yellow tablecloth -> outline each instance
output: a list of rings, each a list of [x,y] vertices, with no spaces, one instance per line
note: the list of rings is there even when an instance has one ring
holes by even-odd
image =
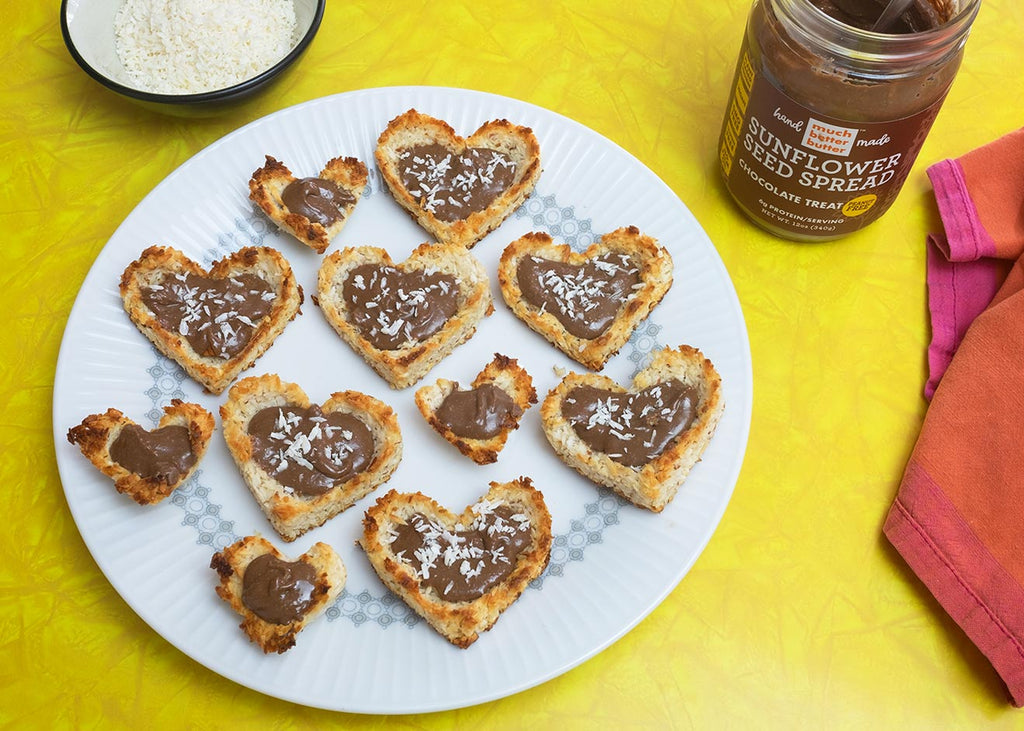
[[[320,33],[296,72],[262,96],[213,119],[177,119],[146,111],[104,90],[73,63],[61,40],[56,3],[8,2],[0,12],[5,30],[0,44],[0,218],[3,222],[0,357],[0,722],[11,727],[380,727],[396,721],[406,727],[963,728],[1024,726],[1024,712],[1010,709],[996,674],[881,537],[880,528],[921,423],[927,341],[924,235],[939,225],[924,169],[931,162],[961,154],[1024,124],[1024,6],[1012,0],[984,0],[962,70],[898,202],[878,224],[841,242],[807,247],[771,238],[747,222],[731,204],[718,179],[716,140],[748,6],[747,0],[628,3],[616,1],[471,3],[335,2],[328,7]],[[57,351],[73,299],[95,256],[124,217],[168,173],[211,142],[253,119],[311,98],[358,88],[412,84],[463,87],[517,97],[576,119],[626,148],[657,173],[691,209],[717,247],[737,287],[752,342],[755,399],[749,449],[731,504],[710,544],[680,586],[639,626],[603,653],[542,686],[475,708],[401,719],[349,716],[295,706],[243,688],[190,660],[154,632],[123,602],[90,558],[68,510],[55,466],[50,409]]]

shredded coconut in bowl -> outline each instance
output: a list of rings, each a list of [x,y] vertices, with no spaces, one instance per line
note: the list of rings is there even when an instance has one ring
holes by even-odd
[[[296,20],[293,0],[124,0],[115,18],[115,47],[118,56],[133,82],[146,91],[165,94],[187,94],[211,91],[231,86],[258,75],[283,58],[293,48]]]

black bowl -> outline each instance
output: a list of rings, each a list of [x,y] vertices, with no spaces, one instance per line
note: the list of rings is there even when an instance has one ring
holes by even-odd
[[[118,59],[114,46],[114,17],[121,0],[62,0],[60,20],[64,42],[75,61],[91,77],[108,89],[148,108],[165,113],[181,116],[206,116],[215,114],[266,89],[285,74],[306,51],[319,29],[326,6],[326,0],[295,0],[297,26],[296,41],[287,55],[269,68],[255,76],[225,88],[198,93],[182,94],[156,93],[132,86]]]

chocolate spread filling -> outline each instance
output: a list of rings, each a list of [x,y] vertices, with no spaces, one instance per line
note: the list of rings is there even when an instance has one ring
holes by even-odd
[[[192,452],[188,428],[180,425],[167,426],[150,432],[135,424],[127,424],[122,427],[110,446],[109,451],[112,460],[131,472],[145,479],[151,479],[170,485],[175,484],[196,462],[196,455]]]
[[[697,388],[675,379],[671,379],[634,393],[625,393],[584,386],[573,388],[563,400],[561,412],[579,437],[593,449],[628,467],[641,467],[664,452],[672,442],[690,427],[695,417],[698,398]]]
[[[851,72],[834,58],[817,55],[786,35],[781,37],[777,20],[768,20],[763,12],[754,12],[751,17],[750,28],[751,38],[760,48],[764,75],[790,98],[811,110],[840,120],[874,122],[898,120],[918,113],[942,98],[953,79],[959,65],[959,55],[951,55],[948,61],[916,72],[874,80]],[[948,0],[916,0],[886,33],[893,35],[939,28],[950,20],[952,11]],[[873,25],[883,11],[884,0],[810,0],[823,12],[848,25],[861,28]]]
[[[269,553],[255,557],[244,570],[241,602],[252,612],[269,623],[281,625],[301,620],[312,604],[318,574],[311,565],[303,561],[287,562]]]
[[[579,266],[532,256],[521,258],[517,270],[517,282],[524,300],[538,309],[551,313],[571,334],[579,338],[592,339],[602,334],[613,322],[625,300],[631,296],[640,282],[640,272],[628,255],[609,253],[589,260]]]
[[[460,291],[455,277],[432,270],[420,269],[405,271],[393,267],[370,264],[364,264],[353,269],[343,284],[342,295],[351,321],[372,345],[381,350],[396,350],[408,344],[420,342],[438,332],[458,310]]]
[[[514,182],[516,169],[515,162],[499,151],[486,148],[468,148],[459,155],[440,144],[432,143],[401,150],[398,155],[399,175],[402,184],[423,207],[443,222],[452,222],[464,219],[475,212],[484,210]]]
[[[478,598],[505,579],[515,567],[518,556],[531,544],[531,531],[528,517],[513,510],[509,505],[475,506],[476,516],[469,527],[452,531],[419,513],[413,514],[406,524],[396,524],[390,548],[398,559],[412,567],[423,586],[432,588],[442,599],[452,602],[471,601]]]
[[[296,493],[312,496],[322,494],[367,468],[374,455],[375,445],[372,433],[362,421],[353,415],[337,412],[324,415],[319,406],[314,405],[306,409],[293,405],[263,408],[251,418],[247,429],[253,445],[253,459],[276,480]]]
[[[465,390],[459,390],[457,384],[455,390],[448,394],[436,410],[436,419],[456,435],[467,439],[490,439],[506,428],[515,428],[518,418],[523,412],[507,392],[494,384],[486,383],[476,388]]]
[[[887,4],[887,0],[809,0],[812,4],[831,17],[844,23],[865,30],[871,30]],[[901,34],[919,32],[940,26],[944,21],[932,3],[919,1],[913,4],[888,27],[878,31],[891,34]]]
[[[296,179],[288,184],[282,192],[282,200],[286,208],[292,213],[304,216],[313,221],[327,227],[344,217],[344,208],[355,202],[355,198],[349,190],[341,188],[331,181],[315,177]]]
[[[154,314],[158,323],[166,329],[184,336],[191,346],[200,356],[227,359],[241,352],[250,341],[261,320],[271,312],[276,296],[274,289],[263,279],[254,274],[246,273],[227,278],[211,278],[189,273],[164,274],[157,284],[141,287],[142,301]]]

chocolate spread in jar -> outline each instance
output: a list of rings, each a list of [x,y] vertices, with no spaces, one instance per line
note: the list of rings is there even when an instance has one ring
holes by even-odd
[[[439,422],[457,436],[470,439],[488,439],[497,435],[504,429],[515,427],[522,410],[505,390],[491,383],[485,383],[478,387],[467,390],[459,390],[457,384],[454,390],[448,394],[436,410],[436,417]]]
[[[673,441],[690,427],[695,419],[698,400],[697,388],[675,379],[671,379],[635,393],[626,393],[585,386],[574,387],[564,398],[560,412],[581,439],[594,450],[605,454],[613,460],[628,467],[641,467],[664,452]]]
[[[252,458],[276,480],[295,493],[313,496],[324,493],[367,468],[374,456],[375,444],[372,433],[362,421],[351,414],[336,412],[325,415],[317,404],[304,409],[297,405],[261,408],[250,420],[247,429],[252,445]]]
[[[204,357],[228,359],[240,353],[250,341],[261,320],[271,312],[276,296],[274,289],[265,281],[254,274],[246,273],[227,278],[211,278],[189,273],[165,274],[157,284],[141,287],[142,301],[154,314],[158,323],[166,329],[184,336],[196,353]]]
[[[416,269],[405,271],[389,266],[366,264],[353,268],[342,286],[342,294],[350,320],[367,340],[379,350],[394,350],[426,339],[438,332],[458,310],[460,290],[455,277],[434,270]]]
[[[515,181],[516,164],[502,152],[487,148],[468,148],[459,154],[439,144],[433,143],[401,150],[398,155],[399,175],[402,184],[422,206],[440,220],[449,223],[467,218],[472,212],[483,211]]]
[[[255,558],[247,566],[243,574],[241,601],[252,612],[269,623],[283,625],[301,620],[313,603],[317,577],[316,569],[304,561],[287,562],[267,552]]]
[[[851,26],[865,30],[873,30],[889,0],[809,0],[812,4],[834,19]],[[950,15],[948,8],[943,9],[926,0],[917,0],[886,28],[877,30],[891,34],[896,34],[920,32],[939,27]]]
[[[859,230],[880,217],[896,199],[958,69],[964,42],[980,0],[917,0],[884,33],[870,31],[886,3],[882,0],[758,0],[752,9],[720,138],[720,161],[727,188],[742,210],[763,228],[782,237],[810,241],[834,239]]]
[[[398,559],[412,567],[423,586],[431,588],[444,600],[452,602],[472,601],[480,597],[512,573],[519,554],[531,544],[531,530],[528,517],[505,504],[475,507],[476,516],[470,527],[452,531],[419,513],[415,514],[404,524],[396,524],[390,548]]]
[[[327,227],[344,217],[344,208],[355,202],[355,198],[348,189],[341,188],[331,181],[315,177],[309,177],[291,181],[282,192],[282,201],[287,209],[292,213],[304,216],[312,221]]]
[[[519,262],[516,274],[517,282],[525,301],[543,311],[549,312],[574,336],[590,340],[601,335],[613,322],[623,303],[640,283],[640,272],[627,254],[608,253],[589,260],[579,266],[532,256],[523,257]]]
[[[135,424],[125,424],[109,447],[109,453],[112,460],[129,471],[145,479],[151,479],[170,485],[174,484],[196,464],[196,456],[192,450],[187,427],[179,425],[164,426],[151,432]]]

